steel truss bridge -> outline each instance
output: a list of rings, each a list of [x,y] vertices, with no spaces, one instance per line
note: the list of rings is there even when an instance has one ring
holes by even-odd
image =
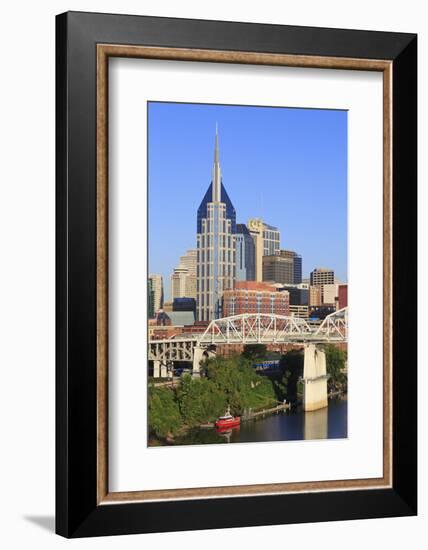
[[[160,340],[150,340],[148,344],[148,359],[164,365],[168,363],[179,361],[193,362],[194,370],[209,350],[214,350],[217,345],[246,344],[285,344],[289,343],[304,344],[314,344],[347,342],[348,322],[348,308],[344,308],[327,316],[319,326],[311,326],[305,319],[271,314],[244,314],[212,320],[203,334],[192,334]]]

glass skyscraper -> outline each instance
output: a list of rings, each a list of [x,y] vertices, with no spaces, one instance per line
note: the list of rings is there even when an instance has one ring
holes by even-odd
[[[235,239],[236,229],[236,211],[222,183],[219,155],[218,133],[216,130],[214,160],[211,183],[197,211],[197,317],[199,321],[209,321],[222,316],[221,305],[224,290],[232,289],[236,275]]]
[[[294,257],[294,284],[298,284],[302,283],[302,256],[296,253]]]
[[[236,229],[236,281],[255,281],[255,246],[253,238],[250,233],[249,230],[245,224],[237,224]]]

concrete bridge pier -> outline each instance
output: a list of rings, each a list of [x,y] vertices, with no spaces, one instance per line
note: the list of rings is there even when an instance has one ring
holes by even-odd
[[[200,366],[201,362],[209,358],[216,356],[216,352],[214,349],[203,347],[196,346],[193,351],[193,363],[192,376],[200,376]]]
[[[156,378],[167,378],[168,376],[168,368],[166,364],[159,360],[154,360],[153,363],[153,377]]]
[[[305,411],[312,411],[324,408],[328,406],[327,387],[327,380],[325,352],[317,347],[315,344],[307,344],[304,349],[303,396],[303,406]]]
[[[196,377],[200,375],[200,364],[204,358],[204,348],[197,346],[195,346],[193,352],[193,362],[192,375]]]

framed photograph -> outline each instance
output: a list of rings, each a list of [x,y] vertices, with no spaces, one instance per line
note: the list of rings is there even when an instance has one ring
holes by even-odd
[[[56,519],[58,535],[74,537],[415,515],[417,511],[416,246],[416,93],[417,37],[409,34],[70,12],[57,16],[57,223]]]

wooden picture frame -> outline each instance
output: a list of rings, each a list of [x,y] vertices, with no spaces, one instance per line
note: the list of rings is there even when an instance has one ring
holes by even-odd
[[[417,510],[416,443],[416,300],[408,301],[406,289],[416,289],[416,36],[411,34],[312,28],[71,12],[57,16],[57,147],[57,280],[57,402],[56,501],[57,533],[67,537],[103,535],[413,515]],[[383,208],[384,363],[383,368],[383,473],[382,478],[209,488],[115,493],[108,489],[108,316],[108,218],[108,58],[124,57],[374,71],[383,72],[383,165],[384,169]]]

